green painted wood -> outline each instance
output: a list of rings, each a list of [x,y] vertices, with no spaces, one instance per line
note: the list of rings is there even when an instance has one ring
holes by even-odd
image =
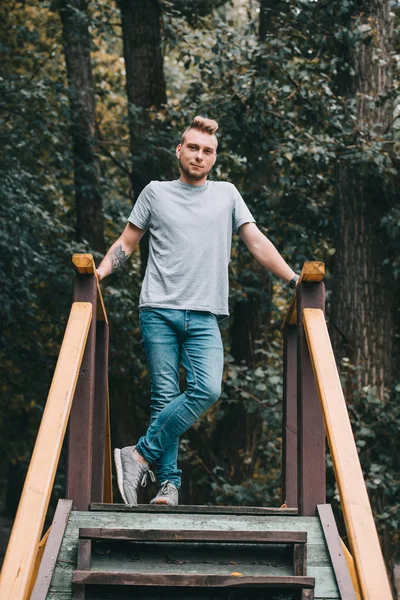
[[[179,505],[175,507],[171,507],[160,505],[152,505],[148,504],[133,506],[117,503],[113,504],[97,503],[91,503],[90,510],[94,511],[109,512],[130,512],[135,513],[139,512],[158,513],[162,512],[167,513],[211,514],[219,514],[258,515],[268,515],[285,516],[298,514],[298,508],[259,507],[237,506],[218,506],[196,505]]]
[[[77,512],[73,511],[70,516],[58,559],[47,600],[71,600],[71,582],[72,572],[77,566],[78,531],[80,527],[91,527],[136,528],[196,530],[269,531],[306,531],[308,536],[307,551],[307,575],[316,578],[315,600],[336,600],[340,599],[326,547],[324,536],[318,517],[300,517],[296,516],[260,515],[189,514],[166,512],[152,513],[136,512]],[[288,563],[278,560],[275,568],[282,573],[288,569]],[[225,574],[227,565],[218,565]],[[237,570],[237,565],[233,564],[231,571]],[[255,568],[263,565],[253,565],[253,572],[256,572]],[[106,555],[101,560],[106,561]],[[171,569],[177,566],[172,564]],[[194,568],[193,562],[190,568]]]
[[[293,568],[292,549],[290,545],[280,544],[256,546],[245,544],[222,544],[218,547],[214,544],[186,544],[156,543],[106,542],[98,540],[93,542],[92,563],[92,569],[101,571],[118,569],[122,571],[141,572],[178,573],[207,573],[228,575],[233,571],[238,571],[245,575],[293,575]]]

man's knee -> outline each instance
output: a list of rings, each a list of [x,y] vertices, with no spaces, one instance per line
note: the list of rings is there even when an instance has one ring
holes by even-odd
[[[210,405],[217,401],[221,394],[221,381],[214,379],[210,379],[204,382],[203,391],[204,394],[207,399],[207,404]]]

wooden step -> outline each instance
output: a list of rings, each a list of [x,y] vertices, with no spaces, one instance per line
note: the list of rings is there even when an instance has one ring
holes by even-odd
[[[92,562],[92,540],[111,541],[149,543],[165,543],[177,545],[187,544],[211,544],[214,548],[218,545],[236,547],[240,544],[241,554],[245,552],[246,545],[287,545],[292,546],[292,556],[293,576],[305,576],[307,572],[307,532],[283,531],[197,530],[178,530],[111,528],[79,528],[78,564],[77,570],[90,570]]]
[[[194,574],[146,573],[137,573],[113,571],[97,571],[75,570],[72,576],[73,584],[96,585],[116,585],[148,587],[205,587],[209,588],[232,587],[244,587],[248,588],[257,587],[284,589],[314,589],[316,580],[312,577],[302,576],[249,576]]]
[[[86,586],[124,586],[178,588],[186,587],[195,588],[259,588],[300,590],[302,598],[312,599],[315,582],[314,578],[306,576],[306,551],[307,533],[286,531],[249,531],[193,530],[164,530],[117,528],[92,528],[79,528],[78,565],[72,576],[74,587],[73,600],[84,600],[86,596]],[[179,547],[200,544],[209,546],[209,563],[221,547],[239,547],[241,555],[246,552],[246,546],[254,552],[254,546],[263,547],[267,545],[292,546],[293,566],[293,575],[273,575],[253,574],[236,572],[230,567],[230,573],[194,572],[150,572],[142,565],[132,562],[132,572],[122,568],[118,569],[118,562],[113,569],[112,552],[109,556],[111,563],[107,569],[92,568],[92,543],[103,543],[102,553],[109,552],[103,542],[130,544],[135,543],[140,545],[157,544]],[[198,563],[196,569],[202,568]]]
[[[139,529],[164,531],[197,530],[264,532],[307,532],[307,572],[303,575],[315,578],[315,600],[339,600],[340,596],[332,569],[319,517],[302,517],[275,511],[269,515],[265,515],[265,509],[248,514],[230,512],[237,507],[206,507],[207,513],[201,513],[202,507],[194,507],[194,513],[179,513],[168,507],[154,510],[148,506],[132,508],[122,505],[113,505],[118,509],[111,513],[107,509],[87,511],[71,511],[58,558],[54,557],[54,576],[49,579],[49,592],[47,600],[71,600],[71,587],[72,573],[76,570],[81,570],[77,563],[79,542],[90,541],[93,547],[91,568],[94,572],[111,570],[125,572],[183,574],[200,574],[229,576],[233,571],[242,573],[244,577],[261,576],[294,576],[293,544],[251,543],[245,544],[224,542],[219,544],[204,542],[132,541],[96,539],[79,540],[79,529]],[[218,588],[203,588],[168,587],[161,593],[159,588],[150,586],[136,589],[132,586],[99,586],[87,584],[87,597],[99,600],[130,600],[134,597],[143,600],[226,600],[299,600],[311,591],[307,589],[279,592],[274,589]]]
[[[120,540],[131,541],[151,541],[156,542],[160,541],[177,542],[208,542],[221,543],[225,542],[234,543],[263,543],[286,544],[306,544],[307,540],[307,532],[277,531],[232,531],[210,530],[164,530],[113,528],[79,528],[79,538],[84,539]]]
[[[255,507],[243,506],[225,506],[191,505],[180,505],[173,507],[162,505],[155,505],[145,504],[134,506],[123,504],[90,503],[90,511],[113,512],[166,513],[181,514],[197,514],[226,515],[285,516],[298,516],[298,508]]]

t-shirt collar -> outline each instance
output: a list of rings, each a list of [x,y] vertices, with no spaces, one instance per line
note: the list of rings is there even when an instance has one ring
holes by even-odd
[[[177,181],[178,185],[185,188],[185,189],[189,189],[195,191],[200,190],[204,190],[206,189],[208,185],[208,181],[203,185],[194,185],[186,183],[179,179],[175,181]]]

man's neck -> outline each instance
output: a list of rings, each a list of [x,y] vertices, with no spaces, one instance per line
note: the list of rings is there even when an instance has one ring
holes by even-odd
[[[193,180],[186,177],[185,175],[181,173],[179,180],[183,183],[195,186],[203,186],[206,184],[207,180],[207,176],[199,180]]]

